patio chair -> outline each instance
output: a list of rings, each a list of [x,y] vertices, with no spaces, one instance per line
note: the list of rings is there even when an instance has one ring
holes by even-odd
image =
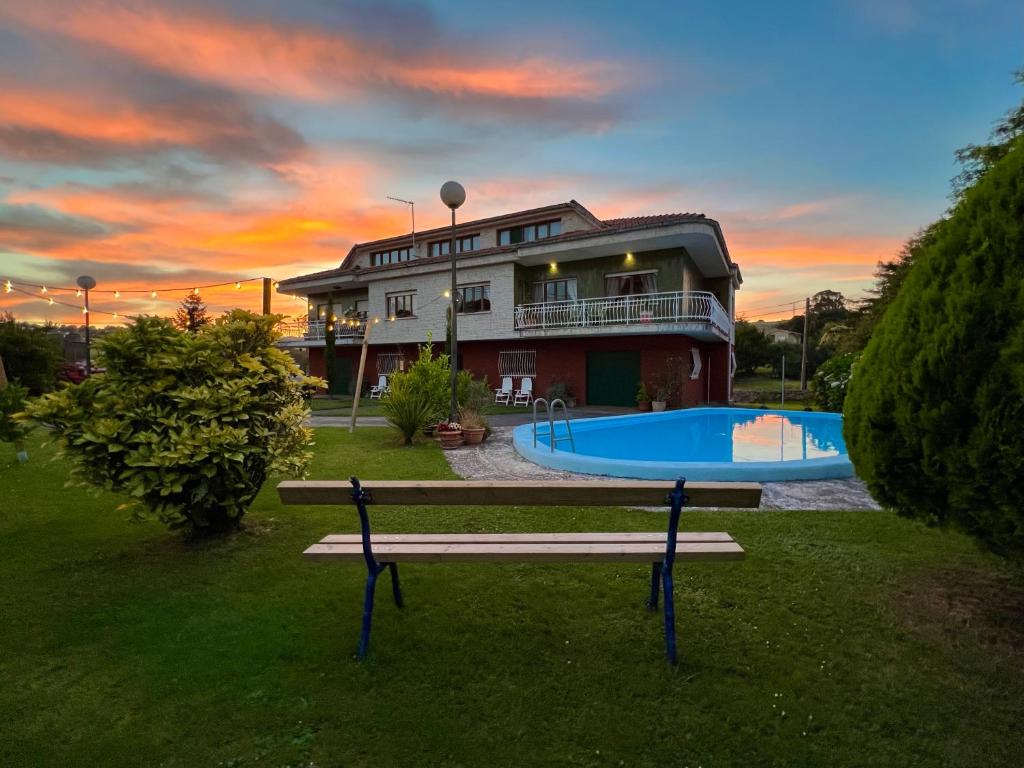
[[[503,377],[501,387],[495,390],[495,404],[499,404],[510,405],[510,401],[513,393],[513,381],[512,377]]]
[[[383,395],[389,391],[389,388],[386,375],[379,375],[378,385],[371,386],[370,391],[370,399],[381,399]]]
[[[532,378],[523,377],[520,389],[515,392],[513,405],[530,405],[533,399],[532,394],[532,389],[533,385]]]

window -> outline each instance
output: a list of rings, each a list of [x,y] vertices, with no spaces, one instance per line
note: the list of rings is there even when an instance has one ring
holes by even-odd
[[[576,283],[576,278],[562,279],[538,282],[533,284],[533,299],[535,303],[573,300],[577,298]]]
[[[458,237],[456,240],[457,253],[469,252],[479,250],[481,241],[479,232],[476,234]],[[437,241],[431,243],[429,249],[429,256],[434,257],[441,256],[450,254],[451,242],[450,238],[445,240]]]
[[[388,318],[402,318],[414,316],[414,293],[409,292],[405,293],[395,293],[386,295],[386,313]]]
[[[606,296],[622,296],[652,294],[657,292],[656,277],[656,271],[638,272],[611,274],[605,276],[605,282]]]
[[[403,248],[376,252],[371,253],[371,262],[372,266],[379,266],[398,263],[408,261],[416,258],[411,248],[407,247]]]
[[[469,314],[490,311],[490,288],[489,283],[469,286],[463,286],[459,288],[459,292],[461,300],[461,304],[458,310],[459,314]]]
[[[499,245],[510,245],[553,237],[561,234],[561,224],[559,219],[547,222],[525,225],[499,230]]]

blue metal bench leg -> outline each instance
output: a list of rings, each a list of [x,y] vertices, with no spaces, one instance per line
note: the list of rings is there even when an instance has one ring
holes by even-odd
[[[652,564],[651,583],[651,587],[649,599],[646,603],[646,607],[651,610],[656,610],[659,602],[659,592],[661,577],[661,572],[662,562],[656,562]]]
[[[664,600],[664,617],[666,652],[666,657],[669,663],[675,665],[677,661],[675,615],[673,584],[672,573],[670,569],[662,569]]]
[[[361,660],[365,657],[368,649],[371,629],[373,607],[376,582],[380,571],[369,571],[368,573],[365,591],[361,633],[357,651],[357,658]]]
[[[404,607],[404,602],[401,590],[398,571],[396,563],[386,563],[390,571],[393,595],[396,606],[400,608]]]

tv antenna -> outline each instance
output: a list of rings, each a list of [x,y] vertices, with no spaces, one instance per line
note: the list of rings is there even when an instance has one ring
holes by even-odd
[[[386,196],[387,199],[408,205],[410,207],[412,219],[412,248],[414,251],[416,246],[415,239],[415,202],[391,196]]]

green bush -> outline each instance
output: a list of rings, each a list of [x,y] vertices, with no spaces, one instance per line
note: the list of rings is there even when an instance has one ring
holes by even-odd
[[[449,417],[451,390],[449,355],[443,354],[434,355],[429,341],[419,347],[419,355],[404,375],[408,376],[413,388],[430,406],[430,418],[435,421]]]
[[[0,357],[3,361],[8,378],[27,388],[30,394],[36,395],[52,390],[55,384],[57,370],[62,360],[62,351],[60,341],[43,327],[17,322],[13,315],[5,314],[0,319]]]
[[[471,412],[481,413],[487,405],[491,403],[493,395],[486,378],[475,379],[469,371],[462,370],[457,373],[457,397],[460,408]]]
[[[27,461],[28,457],[24,442],[30,430],[29,426],[22,421],[16,420],[13,416],[25,410],[27,399],[28,389],[15,383],[4,386],[0,382],[0,442],[13,443],[19,461]]]
[[[845,406],[845,435],[853,463],[878,500],[905,515],[965,529],[1003,553],[1024,554],[1024,357],[1024,139],[1016,139],[1015,146],[960,201],[948,219],[939,223],[917,255],[898,293],[879,322],[851,380]]]
[[[275,347],[277,316],[261,316],[236,309],[194,334],[179,332],[166,320],[148,316],[106,337],[98,346],[98,360],[107,372],[39,399],[26,409],[33,421],[51,425],[62,451],[72,462],[74,476],[81,482],[129,495],[136,509],[142,507],[173,528],[190,526],[196,532],[220,532],[237,527],[269,473],[302,474],[310,456],[311,430],[302,425],[308,411],[303,401],[303,385],[309,383],[288,355]]]
[[[389,377],[389,392],[382,400],[382,408],[385,418],[403,437],[405,445],[410,445],[415,435],[428,425],[437,421],[437,404],[431,400],[429,394],[419,389],[419,382],[409,373],[396,372]]]
[[[811,386],[817,405],[827,410],[837,412],[842,411],[847,390],[858,355],[854,353],[846,353],[831,358],[822,364],[814,375],[811,381]]]

